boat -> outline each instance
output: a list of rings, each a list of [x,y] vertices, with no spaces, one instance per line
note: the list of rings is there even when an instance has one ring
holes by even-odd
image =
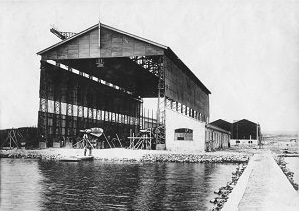
[[[92,156],[82,156],[80,157],[76,157],[82,161],[89,161],[94,159],[94,157]]]
[[[69,156],[71,157],[66,157],[59,159],[59,161],[66,162],[73,162],[86,161],[90,161],[94,159],[94,157],[92,156]]]

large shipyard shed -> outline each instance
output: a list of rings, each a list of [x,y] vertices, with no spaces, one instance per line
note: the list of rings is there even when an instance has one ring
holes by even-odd
[[[230,123],[224,120],[220,119],[219,119],[209,124],[218,127],[227,131],[230,131],[231,135],[231,139],[230,143],[233,145],[240,145],[238,144],[247,145],[256,145],[260,144],[261,138],[262,137],[261,130],[261,126],[257,123],[252,122],[246,119],[243,119],[238,121],[234,121],[234,123]]]
[[[40,105],[38,123],[39,130],[50,146],[57,140],[66,140],[75,139],[80,136],[80,130],[95,127],[102,127],[107,137],[113,137],[117,134],[123,146],[128,146],[130,141],[140,133],[141,129],[145,129],[144,122],[151,122],[150,139],[154,145],[158,144],[160,148],[174,149],[180,147],[195,148],[199,150],[204,150],[204,129],[209,117],[209,96],[210,92],[204,85],[176,55],[169,47],[142,38],[100,23],[93,26],[77,34],[56,33],[64,40],[38,53],[41,57],[40,98]],[[144,98],[157,98],[157,115],[145,118],[142,111]]]
[[[217,120],[209,123],[212,125],[220,128],[227,131],[232,132],[232,123],[226,121],[221,119],[219,119]]]
[[[259,145],[261,140],[262,135],[261,134],[261,126],[257,123],[255,123],[246,119],[242,119],[242,120],[234,122],[232,125],[232,144],[235,145],[243,144],[244,145]]]

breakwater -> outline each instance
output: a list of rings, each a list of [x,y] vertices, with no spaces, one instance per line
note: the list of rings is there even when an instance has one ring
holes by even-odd
[[[189,163],[239,163],[248,162],[251,155],[250,154],[240,153],[212,152],[214,153],[197,153],[193,154],[189,153],[179,153],[168,151],[145,150],[141,150],[119,149],[115,148],[113,149],[97,149],[92,151],[92,154],[96,160],[113,161],[121,161],[154,162],[166,162]],[[71,156],[83,156],[83,150],[79,149],[58,149],[48,148],[50,149],[36,150],[4,150],[0,151],[0,157],[5,158],[12,158],[35,159],[57,160]]]
[[[298,190],[298,185],[299,184],[295,183],[294,178],[294,173],[288,168],[287,167],[287,161],[286,163],[283,157],[277,157],[275,160],[283,172],[294,188],[296,190]]]
[[[221,210],[223,206],[229,197],[229,195],[232,191],[237,183],[237,182],[241,176],[247,166],[247,164],[240,164],[236,169],[236,171],[232,172],[232,177],[231,181],[226,184],[228,185],[219,188],[218,190],[214,191],[214,193],[218,195],[218,196],[210,200],[210,203],[212,203],[216,205],[210,210],[214,211]]]
[[[176,154],[147,154],[140,160],[143,161],[166,162],[175,162],[196,163],[210,163],[208,162],[215,163],[239,163],[248,162],[250,156],[246,155],[218,155],[202,154],[198,155],[194,154],[178,154],[174,153]]]
[[[299,206],[298,194],[294,189],[273,158],[273,154],[267,150],[261,150],[260,153],[254,155],[250,160],[248,164],[231,193],[227,201],[223,206],[222,210],[225,211],[250,210],[298,210]]]

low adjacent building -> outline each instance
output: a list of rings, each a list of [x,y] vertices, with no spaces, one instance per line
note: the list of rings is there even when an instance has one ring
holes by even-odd
[[[205,143],[205,151],[212,151],[224,149],[230,147],[230,137],[231,135],[230,131],[225,130],[211,124],[207,124],[206,126]]]

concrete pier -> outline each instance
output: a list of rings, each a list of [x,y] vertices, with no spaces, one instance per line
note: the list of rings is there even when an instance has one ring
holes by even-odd
[[[240,178],[237,184],[230,195],[228,201],[224,204],[223,211],[241,211],[254,210],[259,211],[263,210],[294,211],[299,211],[299,195],[292,186],[278,165],[277,165],[269,151],[265,151],[260,154],[255,154],[250,160],[247,167]]]

